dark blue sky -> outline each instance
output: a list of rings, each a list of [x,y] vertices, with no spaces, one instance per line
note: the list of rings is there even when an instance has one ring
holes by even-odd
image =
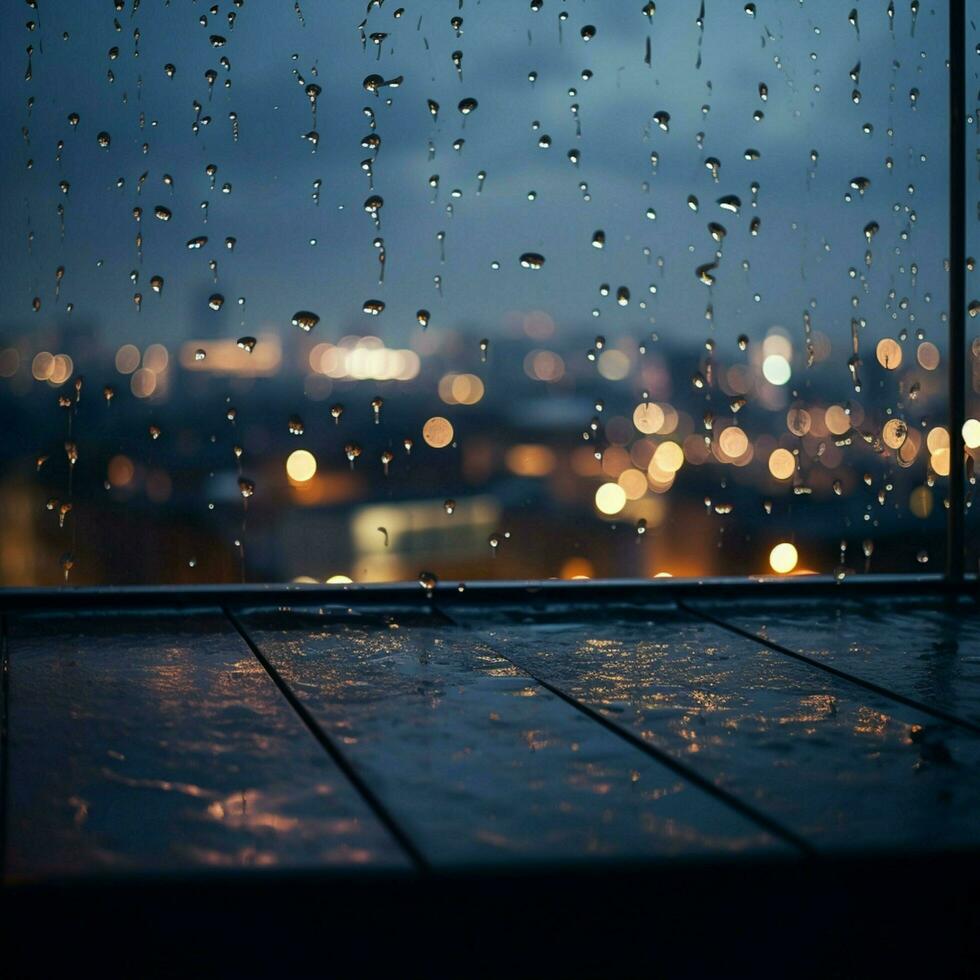
[[[359,40],[365,3],[304,4],[304,25],[289,5],[224,4],[206,27],[197,24],[206,4],[146,0],[114,30],[111,6],[41,2],[39,31],[3,31],[3,127],[9,135],[28,125],[31,145],[10,138],[3,160],[1,329],[5,338],[55,316],[54,267],[66,266],[61,299],[74,301],[76,318],[95,318],[112,341],[182,336],[190,318],[229,336],[238,330],[234,298],[245,296],[248,328],[271,325],[287,334],[296,308],[318,311],[324,338],[352,326],[404,345],[417,329],[414,312],[428,307],[434,323],[491,335],[508,309],[546,308],[559,322],[559,339],[577,347],[591,334],[700,335],[709,290],[695,279],[694,268],[713,259],[709,220],[728,229],[713,294],[718,342],[782,323],[802,339],[801,310],[816,298],[815,327],[834,337],[846,336],[856,293],[874,341],[906,324],[910,312],[935,340],[943,296],[946,93],[944,12],[923,4],[913,38],[907,5],[900,3],[892,33],[882,4],[859,4],[860,40],[846,18],[852,2],[760,3],[753,19],[736,3],[707,2],[702,43],[693,2],[661,2],[650,25],[637,5],[548,1],[534,14],[526,1],[463,4],[461,38],[449,27],[457,2],[413,3],[395,20],[393,0],[368,15],[367,30],[389,32],[380,50]],[[370,132],[362,107],[373,107],[382,144],[374,166],[388,260],[386,286],[376,285],[375,229],[361,207],[369,192],[360,140]],[[867,294],[848,278],[849,266],[863,271],[866,223],[879,222]],[[312,126],[309,102],[294,73],[320,85],[317,153],[301,138]],[[219,261],[219,288],[231,301],[219,315],[197,309],[213,289],[206,261]],[[372,71],[405,81],[376,99],[361,88]],[[630,287],[632,302],[624,309],[597,293],[602,282]],[[144,261],[135,255],[133,205],[143,206]],[[368,322],[359,309],[369,296],[386,300],[386,314]],[[528,250],[547,257],[541,272],[522,271],[517,258]],[[714,205],[722,194],[738,194],[744,205],[737,217]],[[872,181],[862,199],[842,201],[855,175]],[[137,316],[129,272],[140,269],[144,311]],[[910,298],[911,307],[892,319],[887,290]],[[462,97],[478,98],[479,108],[464,121],[455,106]],[[213,121],[193,134],[194,98]],[[23,81],[28,39],[35,45],[32,83]],[[60,242],[55,206],[66,204],[66,236]],[[668,134],[650,120],[659,109],[671,113]],[[162,297],[149,295],[153,273],[167,280]],[[238,113],[241,140],[233,144],[228,111]],[[712,155],[722,163],[717,184],[703,162]],[[204,233],[209,246],[188,252],[183,243]],[[430,205],[429,175],[440,174],[438,201]],[[166,225],[151,216],[158,203],[174,212]],[[210,102],[204,75],[208,67],[219,73]],[[446,231],[446,263],[440,265],[436,232]],[[28,215],[36,235],[33,258],[26,249]],[[579,104],[582,136],[577,140],[570,104]],[[752,180],[759,181],[758,209],[748,208]],[[436,124],[427,113],[428,97],[442,105]],[[605,250],[591,247],[592,233],[606,231]],[[44,301],[41,317],[28,314],[34,294]],[[323,180],[319,209],[310,198],[316,178]],[[917,214],[908,242],[899,238],[909,224],[908,206]],[[96,145],[100,130],[113,136],[108,152]],[[220,245],[227,234],[239,239],[233,255]],[[218,167],[214,192],[204,169],[210,162]],[[463,51],[462,82],[450,57]],[[597,28],[588,44],[579,35],[586,23]],[[565,157],[573,147],[582,153],[577,169]],[[221,49],[208,44],[214,32],[228,38]],[[483,194],[475,195],[479,170],[487,172]],[[754,216],[762,220],[757,238],[747,232]],[[56,140],[66,141],[60,165],[55,162]],[[82,120],[74,132],[65,119],[72,111]],[[757,162],[742,158],[748,147],[761,151]],[[907,268],[914,261],[920,270],[914,287]],[[646,37],[651,39],[651,66],[644,63]],[[847,74],[860,61],[858,84]],[[441,299],[431,279],[443,276]]]

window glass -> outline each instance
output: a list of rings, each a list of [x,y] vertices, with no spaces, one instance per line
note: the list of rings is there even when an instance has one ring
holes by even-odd
[[[338,580],[458,579],[940,571],[943,565],[947,421],[948,86],[946,5],[921,2],[608,3],[525,0],[279,4],[32,1],[5,11],[0,283],[0,523],[3,584]]]

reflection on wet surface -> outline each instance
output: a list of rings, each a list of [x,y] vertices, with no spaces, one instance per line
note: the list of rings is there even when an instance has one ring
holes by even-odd
[[[242,617],[247,632],[432,863],[497,861],[521,857],[536,859],[639,856],[743,850],[777,845],[751,822],[545,690],[473,634],[411,616],[352,616],[339,607],[317,614],[253,613]]]
[[[255,609],[234,615],[267,662],[273,677],[219,610],[14,616],[9,629],[7,873],[12,877],[79,872],[259,867],[410,866],[411,845],[435,868],[508,862],[601,860],[714,854],[795,853],[794,841],[825,851],[976,846],[980,841],[980,734],[935,716],[671,606],[529,604],[491,607],[466,599],[447,616],[420,605]],[[976,656],[980,627],[971,612],[922,603],[813,605],[796,601],[739,606],[745,628],[767,628],[772,639],[941,710],[976,718]]]
[[[499,614],[488,624],[484,613],[453,612],[456,618],[470,621],[480,639],[538,677],[595,709],[820,847],[941,846],[980,840],[980,782],[964,777],[980,764],[980,739],[963,730],[820,671],[714,625],[679,615],[627,613],[576,619],[576,614]]]
[[[706,611],[739,627],[944,712],[980,725],[980,623],[974,602],[962,598],[952,607],[940,601],[919,601],[893,598],[827,602],[808,600],[768,603],[764,606],[705,605]]]
[[[12,621],[9,644],[9,774],[7,872],[13,876],[105,870],[181,870],[197,867],[305,867],[406,864],[401,852],[293,712],[250,651],[216,610],[168,616],[155,611],[141,616],[21,617]]]

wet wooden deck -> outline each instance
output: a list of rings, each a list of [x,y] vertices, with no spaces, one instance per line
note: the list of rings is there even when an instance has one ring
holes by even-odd
[[[222,951],[208,969],[263,962],[259,936],[292,930],[297,969],[310,963],[310,915],[346,967],[367,966],[389,949],[371,942],[375,927],[405,945],[404,957],[430,974],[469,972],[451,957],[482,941],[486,963],[563,964],[601,972],[621,966],[669,966],[671,975],[697,975],[717,938],[727,941],[725,964],[765,974],[818,928],[822,944],[806,962],[822,970],[841,942],[881,964],[917,934],[951,971],[977,955],[980,920],[980,614],[972,599],[821,598],[725,603],[708,596],[660,605],[406,601],[404,607],[336,604],[15,612],[4,616],[5,705],[2,752],[3,910],[17,975],[48,972],[47,951],[34,939],[39,921],[60,917],[79,948],[127,936],[197,932],[198,945]],[[596,952],[583,937],[599,928],[620,938]],[[146,974],[179,969],[179,957],[144,963]]]

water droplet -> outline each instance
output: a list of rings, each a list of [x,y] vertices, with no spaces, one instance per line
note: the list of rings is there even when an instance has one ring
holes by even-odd
[[[313,312],[302,310],[294,313],[291,321],[292,325],[298,327],[305,332],[310,332],[319,322],[319,316]]]
[[[371,195],[365,201],[363,207],[365,212],[371,215],[375,219],[376,223],[380,224],[380,212],[384,205],[384,199],[379,195]]]
[[[696,276],[701,283],[709,287],[713,285],[716,280],[712,273],[713,270],[717,268],[718,262],[713,262],[701,265],[695,270]]]

